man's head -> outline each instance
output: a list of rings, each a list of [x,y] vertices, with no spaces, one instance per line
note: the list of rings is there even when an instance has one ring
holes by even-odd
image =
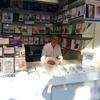
[[[59,36],[61,35],[55,35],[57,34],[53,35],[53,36],[51,40],[51,44],[54,46],[58,43],[61,37]]]

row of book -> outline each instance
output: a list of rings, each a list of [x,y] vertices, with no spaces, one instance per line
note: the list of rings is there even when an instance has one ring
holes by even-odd
[[[62,38],[62,42],[61,46],[68,49],[79,51],[83,49],[85,46],[86,48],[86,46],[89,42],[91,40],[82,40],[68,39],[64,38],[63,40]]]
[[[5,33],[9,33],[7,34],[14,33],[21,33],[22,35],[26,35],[39,34],[53,34],[53,26],[47,26],[49,25],[45,26],[36,26],[24,25],[20,25],[6,24],[1,25],[4,26],[2,28],[2,32]]]
[[[36,45],[43,45],[50,42],[50,37],[23,37],[22,43],[24,44],[28,44],[26,45],[30,44],[33,45],[31,44]]]
[[[17,0],[1,0],[0,3],[0,8],[3,8],[1,7],[6,8],[10,8],[8,7],[12,8],[16,8],[28,10],[42,11],[53,12],[54,12],[58,10],[58,6],[55,4],[56,5],[52,4],[42,3],[29,1]]]
[[[25,54],[25,49],[23,48],[15,48],[7,47],[5,48],[0,48],[0,72],[3,73],[9,73],[7,74],[12,73],[13,73],[21,71],[26,71],[26,67]]]
[[[67,26],[69,25],[66,25],[54,27],[54,33],[59,34],[82,34],[91,24],[92,23],[87,23],[83,22],[85,23],[80,23]]]
[[[70,18],[74,18],[79,17],[85,14],[85,5],[81,5],[81,6],[76,7],[64,12],[64,13],[56,15],[54,19],[54,23],[62,22],[62,23],[68,23],[68,21],[66,22],[66,20],[68,20]]]
[[[53,17],[52,17],[48,14],[49,15],[42,14],[38,14],[28,13],[24,12],[26,13],[21,13],[19,10],[19,13],[8,12],[6,11],[2,11],[2,16],[1,14],[2,18],[2,22],[4,23],[8,23],[19,22],[24,22],[26,24],[34,24],[35,22],[48,23],[52,23],[53,21]]]

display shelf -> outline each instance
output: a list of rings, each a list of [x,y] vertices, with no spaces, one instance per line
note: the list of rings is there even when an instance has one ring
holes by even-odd
[[[64,38],[73,39],[86,40],[91,40],[93,38],[91,37],[84,37],[86,36],[82,37],[82,34],[63,34],[62,37]]]
[[[84,22],[84,15],[81,16],[73,18],[69,18],[69,20],[68,20],[70,24],[76,23],[80,23]]]

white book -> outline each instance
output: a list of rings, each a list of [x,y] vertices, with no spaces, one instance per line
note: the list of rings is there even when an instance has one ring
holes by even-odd
[[[3,65],[2,72],[5,73],[14,73],[14,58],[13,57],[5,58],[7,57],[3,58]]]
[[[2,68],[3,62],[3,60],[2,62],[3,58],[0,58],[0,72],[2,72]]]
[[[15,72],[27,71],[26,70],[26,64],[25,57],[15,57]]]

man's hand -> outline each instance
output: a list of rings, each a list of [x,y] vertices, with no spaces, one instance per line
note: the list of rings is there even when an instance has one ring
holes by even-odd
[[[55,65],[56,63],[52,60],[48,60],[47,63],[51,65]]]

